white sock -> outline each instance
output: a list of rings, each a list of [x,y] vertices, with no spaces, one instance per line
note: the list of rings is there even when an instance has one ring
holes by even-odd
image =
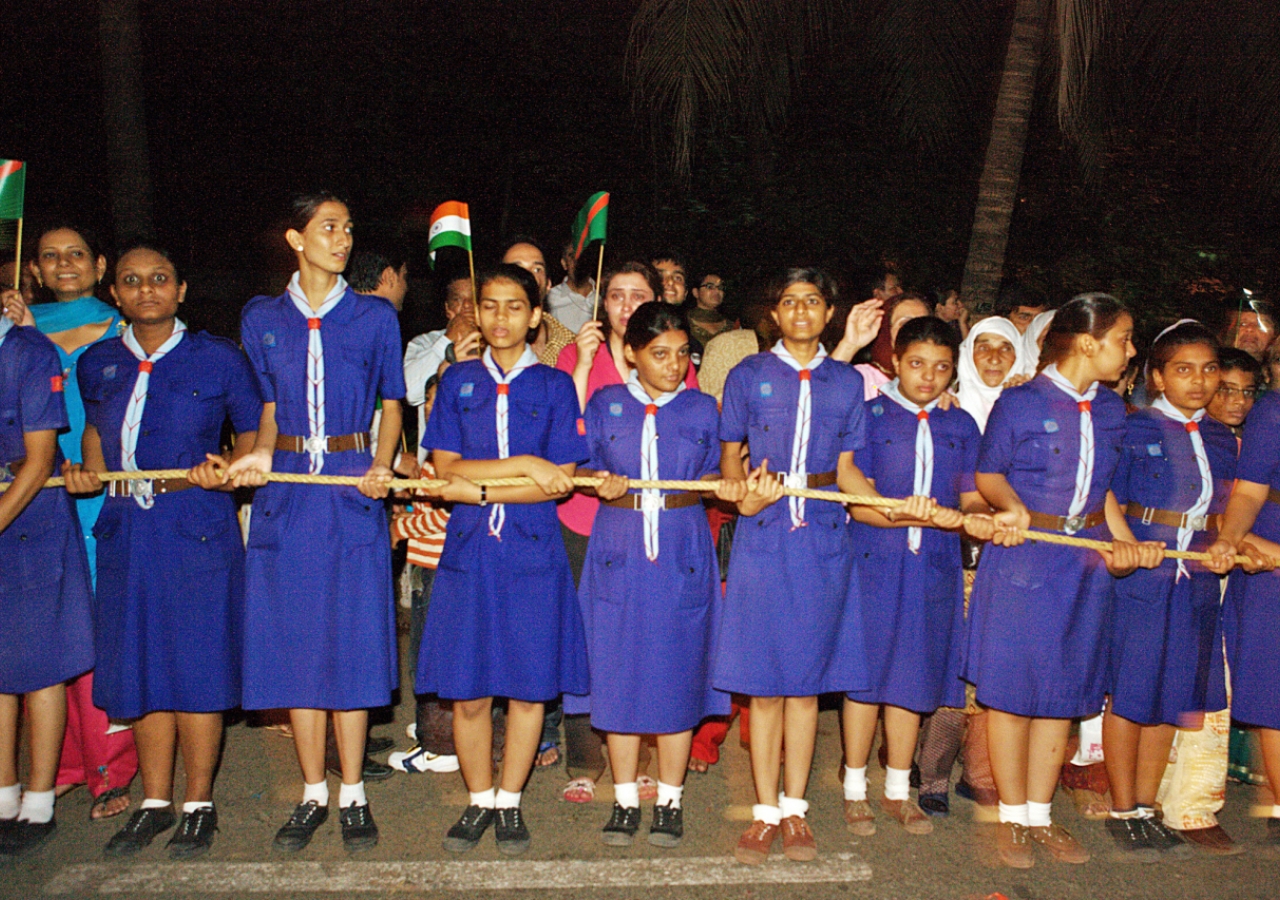
[[[350,785],[344,783],[340,784],[339,807],[344,809],[353,806],[367,806],[367,799],[363,781]]]
[[[885,799],[896,801],[905,801],[910,799],[910,769],[905,770],[886,767],[886,778],[884,790]]]
[[[40,792],[28,790],[23,793],[18,819],[35,824],[42,824],[50,822],[53,817],[55,798],[55,790]]]
[[[495,789],[491,787],[485,791],[477,792],[470,792],[469,797],[469,804],[484,809],[495,809]]]
[[[781,824],[781,814],[779,806],[772,806],[761,804],[755,804],[752,808],[752,815],[754,820],[777,826]]]
[[[151,798],[144,798],[140,807],[142,809],[160,809],[172,806],[171,801]]]
[[[615,800],[621,807],[629,809],[634,808],[640,808],[638,785],[635,781],[629,783],[615,784],[614,788]]]
[[[0,788],[0,820],[15,819],[20,811],[22,789],[20,784],[16,783],[10,786]]]
[[[1028,823],[1029,827],[1047,827],[1051,825],[1051,815],[1052,803],[1040,803],[1032,801],[1028,801],[1027,805]]]
[[[1019,824],[1025,826],[1029,826],[1029,812],[1027,804],[1015,805],[1010,805],[999,801],[998,806],[999,821],[1003,823]]]
[[[1119,810],[1112,808],[1109,814],[1111,818],[1118,819],[1135,819],[1141,817],[1141,811],[1137,808],[1125,811]]]
[[[856,769],[844,766],[844,799],[848,801],[866,800],[867,794],[867,782],[866,775],[867,767],[865,766]]]
[[[330,797],[327,781],[323,780],[314,784],[308,784],[304,783],[304,791],[302,803],[315,802],[318,806],[327,807],[329,803]]]
[[[503,789],[498,789],[496,793],[495,801],[494,805],[496,809],[504,809],[519,808],[521,802],[522,792],[510,792]]]
[[[1270,816],[1272,818],[1280,818],[1280,804],[1275,804],[1277,805],[1273,805],[1272,810]]]
[[[779,808],[780,806],[780,814],[782,818],[797,817],[803,818],[806,814],[810,804],[805,800],[800,798],[790,798],[784,794],[780,796]]]
[[[215,805],[211,801],[192,801],[183,803],[182,812],[185,814],[190,814],[200,809],[204,808],[213,809]]]
[[[684,787],[671,785],[658,781],[658,793],[656,803],[659,806],[668,806],[672,808],[677,809],[681,807],[682,798]]]

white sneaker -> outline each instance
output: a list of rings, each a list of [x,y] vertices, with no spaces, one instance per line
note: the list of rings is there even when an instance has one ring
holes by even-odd
[[[460,767],[457,755],[441,755],[428,752],[417,745],[406,752],[395,752],[389,755],[387,762],[393,769],[410,774],[430,772],[449,773],[458,771]]]

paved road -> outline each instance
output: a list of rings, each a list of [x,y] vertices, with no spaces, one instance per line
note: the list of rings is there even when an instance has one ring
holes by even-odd
[[[817,863],[797,865],[779,857],[758,870],[739,866],[728,856],[749,815],[751,796],[747,753],[736,742],[736,726],[721,763],[705,776],[692,776],[686,794],[686,841],[677,851],[661,851],[641,841],[628,850],[604,847],[597,836],[613,802],[607,777],[593,805],[561,803],[562,767],[536,771],[524,796],[534,844],[526,858],[513,862],[500,857],[490,839],[460,860],[443,851],[439,841],[466,801],[460,775],[397,776],[368,790],[383,839],[377,849],[353,858],[343,851],[334,815],[310,847],[294,858],[272,854],[270,839],[298,799],[300,784],[290,743],[271,732],[239,723],[228,730],[226,757],[216,790],[222,827],[212,853],[200,863],[169,863],[159,842],[131,864],[106,863],[100,850],[120,822],[89,823],[87,794],[82,788],[59,802],[59,837],[41,856],[0,872],[0,897],[143,897],[294,898],[440,896],[528,897],[673,898],[939,898],[979,900],[999,891],[1011,900],[1178,900],[1280,898],[1280,862],[1250,854],[1223,861],[1201,856],[1179,863],[1141,867],[1101,858],[1088,866],[1065,866],[1041,857],[1033,869],[1019,873],[991,864],[988,838],[973,803],[954,798],[952,815],[929,836],[911,837],[887,820],[874,837],[854,839],[845,833],[841,816],[838,721],[834,711],[822,712],[810,812],[821,855]],[[1264,824],[1248,815],[1253,791],[1232,785],[1223,822],[1240,839],[1262,836]],[[1099,825],[1078,820],[1067,799],[1059,798],[1054,814],[1102,858],[1108,842]],[[401,740],[413,707],[408,701],[395,710],[396,722],[374,729]],[[884,773],[871,766],[873,796],[880,790]]]

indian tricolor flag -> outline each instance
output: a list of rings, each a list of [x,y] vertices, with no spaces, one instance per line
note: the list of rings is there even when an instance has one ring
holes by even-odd
[[[0,219],[21,219],[23,215],[24,195],[26,168],[23,162],[15,160],[0,160]]]
[[[576,236],[575,253],[575,261],[580,257],[589,244],[597,240],[603,242],[606,238],[609,198],[609,192],[598,192],[590,197],[579,212],[575,220],[572,233]]]
[[[468,205],[457,201],[448,201],[438,206],[431,215],[428,235],[429,241],[429,255],[433,268],[437,250],[446,247],[457,247],[471,252],[471,231]]]

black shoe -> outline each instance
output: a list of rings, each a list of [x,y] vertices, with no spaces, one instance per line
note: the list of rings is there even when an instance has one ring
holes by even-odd
[[[622,847],[630,846],[639,827],[641,819],[641,811],[639,807],[625,808],[615,801],[613,807],[611,817],[609,821],[602,830],[602,841],[608,845]]]
[[[368,803],[358,806],[354,804],[340,810],[340,819],[343,843],[347,852],[354,852],[374,847],[378,842],[378,828],[374,821]]]
[[[676,847],[681,843],[683,835],[683,817],[682,808],[669,805],[655,805],[648,840],[651,845],[666,848]]]
[[[495,813],[493,809],[469,805],[460,818],[449,830],[443,842],[444,849],[457,853],[465,852],[476,846],[485,831],[494,820]]]
[[[136,810],[129,819],[109,841],[104,850],[104,856],[111,858],[118,858],[132,856],[151,844],[155,837],[174,826],[176,818],[171,805],[161,808],[149,808]]]
[[[35,823],[25,820],[15,820],[5,827],[0,838],[0,864],[12,861],[35,852],[55,834],[57,829],[56,821],[52,819],[46,823]]]
[[[175,832],[166,845],[171,859],[179,860],[195,858],[207,852],[212,845],[214,833],[218,830],[216,810],[211,806],[199,807],[191,813],[183,812]]]
[[[949,797],[947,793],[926,793],[918,795],[918,805],[927,815],[935,817],[945,817],[949,815]]]
[[[1137,862],[1154,862],[1159,860],[1160,852],[1153,844],[1151,837],[1144,825],[1145,820],[1138,818],[1121,818],[1109,817],[1105,822],[1105,829],[1114,842],[1120,858]]]
[[[363,759],[362,776],[363,781],[377,782],[388,779],[395,773],[390,766],[372,759],[367,755]],[[335,759],[328,759],[326,763],[326,769],[330,773],[341,778],[342,774],[340,762]]]
[[[521,855],[530,848],[531,838],[519,807],[508,807],[495,810],[495,837],[499,851],[507,855]]]
[[[366,754],[379,754],[391,750],[394,746],[394,742],[391,738],[370,736],[367,740],[366,745]]]
[[[1175,858],[1185,858],[1193,855],[1194,851],[1192,847],[1182,839],[1180,835],[1170,829],[1159,819],[1152,817],[1142,819],[1150,843],[1159,852]]]
[[[328,819],[328,806],[320,806],[315,800],[298,805],[288,821],[276,833],[273,844],[276,849],[287,852],[296,852],[305,848],[310,842],[317,828]]]

